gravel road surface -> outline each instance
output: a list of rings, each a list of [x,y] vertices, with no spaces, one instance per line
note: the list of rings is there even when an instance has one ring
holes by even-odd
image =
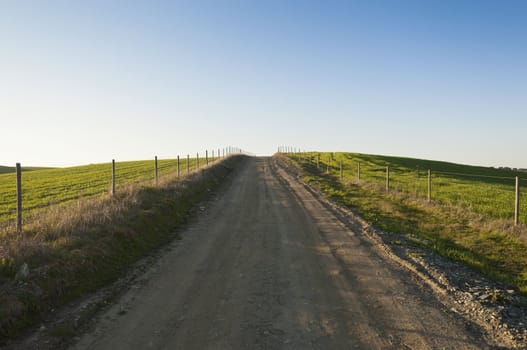
[[[200,218],[182,232],[182,240],[175,242],[152,268],[123,295],[118,302],[99,316],[91,332],[81,337],[73,349],[396,349],[479,349],[488,347],[471,325],[441,305],[431,289],[403,267],[380,254],[373,243],[344,223],[313,194],[280,167],[273,158],[250,158],[230,183],[202,211]]]

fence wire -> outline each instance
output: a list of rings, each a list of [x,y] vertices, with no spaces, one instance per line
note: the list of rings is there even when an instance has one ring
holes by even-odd
[[[431,197],[434,202],[465,207],[477,212],[497,218],[504,219],[513,219],[515,210],[515,176],[502,176],[433,170],[431,170]],[[329,174],[340,177],[340,161],[342,161],[343,173],[344,177],[357,182],[359,178],[359,163],[360,165],[360,181],[373,184],[381,191],[386,185],[387,169],[384,165],[359,158],[355,158],[342,154],[321,154],[319,172],[327,172],[329,164]],[[428,198],[428,169],[412,168],[398,166],[389,166],[389,190],[406,193],[417,198]],[[527,178],[519,177],[520,189],[520,221],[527,223]],[[317,153],[312,153],[307,155],[313,160],[312,165],[316,164]],[[306,156],[305,161],[309,161]]]
[[[22,199],[24,216],[29,216],[51,205],[67,203],[72,201],[96,196],[109,192],[112,178],[111,163],[62,168],[56,168],[34,171],[23,171],[22,178]],[[132,161],[116,162],[116,186],[131,185],[150,181],[155,179],[155,160],[145,160],[143,161]],[[16,205],[17,201],[16,190],[16,173],[0,174],[0,227],[12,223],[17,213]],[[177,173],[178,165],[177,157],[173,159],[158,159],[157,166],[158,178]],[[181,157],[179,163],[180,175],[183,176],[197,167],[197,160],[195,155],[189,157],[185,156]],[[244,152],[240,149],[223,149],[223,155],[219,148],[212,157],[212,151],[208,155],[208,164],[229,155]],[[205,154],[200,154],[200,167],[206,166]]]

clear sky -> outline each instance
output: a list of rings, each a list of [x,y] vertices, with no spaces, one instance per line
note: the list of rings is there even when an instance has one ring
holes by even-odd
[[[272,154],[278,145],[290,145],[310,150],[345,151],[406,156],[482,165],[527,167],[527,0],[396,0],[332,1],[283,0],[95,1],[66,0],[54,1],[0,0],[0,164],[58,166],[122,160],[174,157],[234,144],[256,154]]]

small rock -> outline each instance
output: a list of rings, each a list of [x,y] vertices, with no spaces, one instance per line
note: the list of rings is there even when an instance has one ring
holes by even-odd
[[[20,268],[18,272],[17,272],[15,276],[15,280],[23,280],[28,278],[29,276],[29,268],[26,262]]]
[[[483,301],[489,299],[490,297],[490,295],[485,293],[483,294],[480,296],[479,295],[479,299]]]
[[[520,315],[516,310],[512,309],[507,312],[507,313],[509,317],[516,318],[520,316]]]

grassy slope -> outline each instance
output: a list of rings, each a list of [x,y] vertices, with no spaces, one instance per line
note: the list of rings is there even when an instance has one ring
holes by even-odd
[[[111,180],[111,163],[92,165],[31,171],[23,173],[22,181],[25,218],[52,204],[66,203],[70,201],[99,195],[108,192]],[[116,175],[117,186],[152,179],[154,175],[154,162],[150,161],[116,162]],[[16,197],[15,188],[16,180],[14,172],[0,175],[0,223],[14,219],[16,211]],[[177,160],[158,160],[159,175],[163,176],[177,170]],[[187,168],[187,158],[180,160],[181,172],[185,175]],[[190,163],[191,170],[196,166],[196,160],[191,158]],[[205,160],[199,160],[203,164]]]
[[[49,210],[38,224],[29,225],[21,237],[3,235],[0,239],[0,343],[30,325],[35,324],[46,311],[116,279],[126,267],[152,249],[160,246],[177,237],[177,229],[187,221],[190,210],[197,203],[207,197],[211,190],[218,187],[229,173],[242,161],[244,157],[232,157],[201,172],[197,172],[185,178],[167,177],[156,186],[146,183],[124,189],[114,197],[101,196],[65,205],[54,211]],[[29,280],[23,284],[19,284],[14,280],[16,272],[24,262],[28,264],[31,272]]]
[[[304,180],[319,187],[334,200],[358,211],[365,219],[382,230],[418,236],[422,244],[450,258],[461,261],[493,278],[504,282],[527,294],[527,256],[524,252],[527,248],[525,227],[512,227],[510,217],[512,202],[507,197],[506,205],[502,206],[502,196],[508,197],[514,186],[504,182],[511,180],[474,178],[448,176],[434,177],[433,184],[441,183],[441,191],[434,194],[436,199],[431,205],[422,198],[426,193],[426,176],[422,181],[417,176],[416,167],[428,169],[505,177],[516,176],[515,172],[414,159],[343,153],[334,153],[332,164],[337,166],[341,158],[348,166],[344,173],[344,178],[340,181],[337,167],[330,169],[330,173],[326,174],[328,160],[332,156],[327,153],[321,155],[321,165],[319,170],[314,164],[302,159],[298,160],[304,175]],[[385,193],[385,165],[393,167],[391,186],[393,190],[389,193]],[[361,161],[361,183],[357,184],[357,172],[356,161]],[[424,182],[424,190],[420,188],[420,182]],[[499,219],[505,216],[507,220]]]
[[[514,195],[515,175],[520,177],[522,186],[527,185],[527,173],[484,167],[462,165],[445,162],[396,157],[381,156],[352,153],[323,153],[320,158],[321,164],[321,169],[326,170],[328,159],[332,156],[331,167],[331,172],[337,175],[339,162],[343,160],[344,175],[350,179],[357,180],[357,163],[361,163],[361,179],[385,187],[386,171],[386,166],[390,166],[390,184],[393,189],[403,191],[418,197],[425,198],[427,194],[427,172],[429,168],[432,172],[432,196],[435,201],[447,204],[459,205],[471,208],[473,211],[503,219],[512,219],[514,212]],[[527,213],[527,201],[521,201],[522,213]],[[460,173],[467,174],[470,176],[463,176],[448,174],[442,174],[439,172]],[[315,154],[312,155],[315,160]]]
[[[0,166],[0,174],[14,172],[15,170],[15,168],[3,166]]]
[[[14,167],[0,166],[0,174],[10,173],[14,173],[16,172],[16,168]],[[22,167],[22,170],[25,171],[29,171],[42,170],[49,169],[51,168],[41,167]]]

